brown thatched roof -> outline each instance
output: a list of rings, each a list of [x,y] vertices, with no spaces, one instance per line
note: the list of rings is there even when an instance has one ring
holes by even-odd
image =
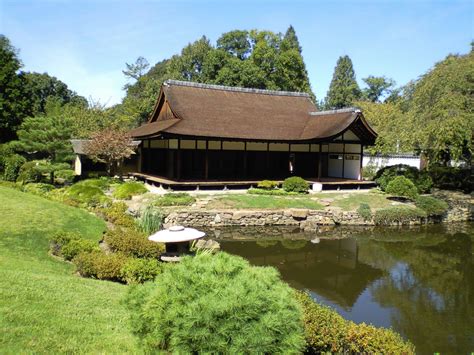
[[[376,135],[366,122],[361,112],[352,108],[348,109],[319,112],[307,93],[284,92],[230,87],[169,80],[163,84],[162,89],[153,113],[148,123],[132,131],[131,135],[136,138],[143,138],[161,135],[168,135],[264,141],[310,141],[326,140],[339,135],[350,127],[368,145],[375,141]]]

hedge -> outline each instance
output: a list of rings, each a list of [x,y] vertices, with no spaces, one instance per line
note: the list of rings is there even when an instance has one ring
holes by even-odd
[[[306,193],[308,192],[309,186],[307,182],[307,181],[300,177],[295,176],[287,178],[283,181],[282,187],[285,191],[289,192]]]
[[[419,208],[401,207],[388,207],[390,208],[381,209],[377,210],[374,215],[374,221],[376,225],[384,225],[401,224],[399,225],[409,224],[414,221],[418,221],[422,218],[427,218],[427,213]]]

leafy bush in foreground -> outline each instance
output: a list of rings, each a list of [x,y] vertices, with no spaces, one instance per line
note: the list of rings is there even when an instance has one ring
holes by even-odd
[[[155,282],[133,288],[127,298],[126,303],[131,315],[132,328],[148,352],[193,353],[295,353],[303,350],[304,343],[300,309],[293,297],[294,291],[286,284],[281,281],[278,272],[272,267],[253,267],[244,259],[221,252],[215,255],[207,254],[199,254],[194,257],[185,257],[178,265],[166,266]]]
[[[303,178],[295,176],[287,178],[283,181],[282,187],[285,191],[289,192],[306,193],[308,192],[309,186],[307,182]]]
[[[277,188],[279,184],[277,181],[267,180],[261,180],[257,185],[258,188],[262,189],[271,190]]]
[[[76,266],[76,270],[81,276],[86,277],[95,278],[103,280],[117,281],[122,282],[122,269],[127,263],[128,259],[125,255],[118,253],[105,254],[99,251],[94,251],[92,252],[82,252],[73,259],[73,262]]]
[[[135,219],[130,215],[126,212],[128,208],[124,202],[114,202],[109,206],[97,209],[96,212],[99,214],[103,215],[104,219],[116,226],[119,226],[129,228],[135,228],[136,226]]]
[[[394,196],[407,198],[413,200],[418,196],[418,191],[416,187],[411,180],[403,176],[398,176],[391,180],[388,184],[386,188],[386,192]]]
[[[72,232],[59,232],[52,236],[50,240],[50,250],[53,255],[61,256],[61,251],[63,247],[73,240],[77,240],[81,238],[80,234]]]
[[[131,199],[132,196],[139,195],[147,192],[147,190],[143,183],[140,182],[130,181],[117,186],[113,193],[113,196],[118,199]]]
[[[104,237],[104,241],[108,244],[113,251],[122,253],[128,256],[143,258],[158,258],[164,250],[164,244],[149,241],[144,234],[136,230],[116,228],[116,229],[107,231]]]
[[[36,161],[28,161],[21,166],[18,174],[17,181],[23,183],[23,184],[27,183],[36,182],[40,182],[43,176],[41,171],[38,167],[38,162]]]
[[[448,205],[446,202],[433,197],[427,196],[418,196],[415,201],[415,205],[426,212],[428,216],[440,216],[444,214],[448,209]]]
[[[157,198],[153,200],[152,205],[157,206],[185,206],[193,204],[195,202],[195,198],[190,195],[186,193],[168,193],[164,195]]]
[[[376,211],[374,217],[374,221],[376,225],[406,224],[410,224],[410,222],[416,221],[422,218],[426,218],[427,216],[426,212],[418,208],[400,207],[392,207],[388,208],[382,209]]]
[[[84,239],[75,239],[70,241],[61,248],[61,253],[64,259],[70,261],[79,254],[83,252],[87,252],[100,251],[100,249],[97,243],[93,241]]]
[[[415,347],[409,342],[404,341],[401,336],[389,329],[379,328],[369,325],[363,324],[356,324],[343,318],[335,311],[326,306],[321,305],[315,302],[308,294],[301,292],[296,292],[296,299],[303,309],[303,319],[305,332],[306,348],[306,353],[346,353],[379,354],[415,354]]]

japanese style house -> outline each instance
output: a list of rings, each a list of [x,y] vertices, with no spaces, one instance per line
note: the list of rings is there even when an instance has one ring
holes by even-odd
[[[168,80],[163,84],[156,104],[148,122],[130,132],[133,139],[141,142],[138,152],[137,175],[160,177],[169,181],[245,181],[265,179],[280,180],[292,175],[303,177],[310,181],[320,181],[329,178],[361,180],[363,146],[374,145],[376,134],[366,121],[361,111],[351,108],[328,111],[319,111],[308,94],[304,93],[241,88]]]

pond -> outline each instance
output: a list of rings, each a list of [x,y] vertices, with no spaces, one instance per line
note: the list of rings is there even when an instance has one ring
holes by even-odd
[[[447,225],[434,225],[415,228],[348,228],[338,227],[317,233],[310,234],[285,228],[270,228],[254,229],[246,227],[209,231],[208,235],[221,243],[221,250],[247,258],[252,264],[273,266],[279,269],[283,279],[295,288],[307,290],[315,300],[332,307],[347,319],[392,328],[414,343],[418,353],[468,353],[474,351],[474,223]]]

